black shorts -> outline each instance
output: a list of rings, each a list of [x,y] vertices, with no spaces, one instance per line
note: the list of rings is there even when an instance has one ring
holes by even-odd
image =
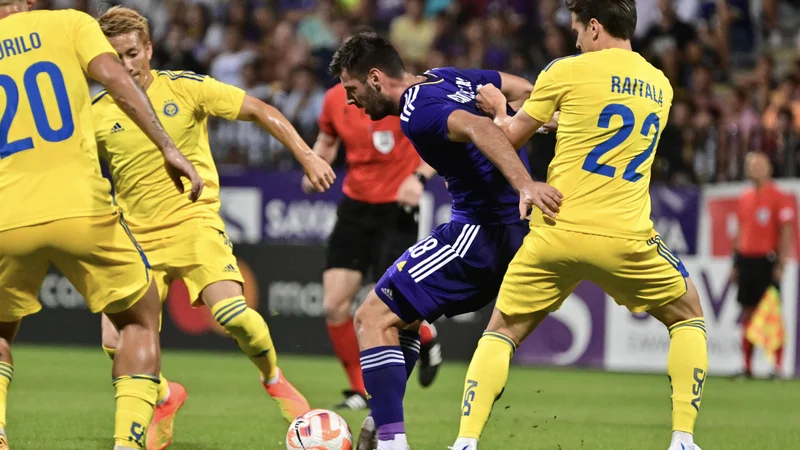
[[[345,197],[337,209],[337,221],[328,241],[326,269],[341,268],[357,270],[373,281],[380,277],[403,252],[417,242],[418,232],[418,208],[407,209],[395,203],[383,204],[369,204]]]
[[[740,257],[737,263],[738,275],[739,279],[738,284],[738,293],[737,300],[742,306],[749,307],[753,307],[757,306],[768,287],[774,284],[773,277],[773,270],[776,258],[772,255],[763,257]]]

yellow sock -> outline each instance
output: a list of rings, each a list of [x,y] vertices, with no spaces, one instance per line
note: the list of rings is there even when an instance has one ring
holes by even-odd
[[[152,418],[157,395],[158,378],[150,375],[127,375],[116,378],[113,383],[116,391],[116,403],[115,432],[114,436],[115,444],[122,447],[139,449],[144,447],[144,436]]]
[[[13,378],[13,369],[12,365],[5,362],[0,361],[0,429],[5,430],[6,426],[6,418],[7,400],[8,388]]]
[[[458,437],[479,439],[491,412],[494,403],[502,394],[508,377],[510,361],[516,349],[515,345],[511,339],[500,333],[485,331],[479,342],[468,369],[465,384],[462,407],[462,413]]]
[[[670,339],[670,346],[668,356],[668,374],[672,388],[672,430],[693,433],[695,423],[700,406],[708,365],[708,360],[705,325],[704,318],[700,317],[676,323],[669,327]]]
[[[267,324],[259,313],[248,307],[242,295],[219,302],[211,308],[211,312],[217,322],[222,326],[233,336],[241,350],[246,354],[259,370],[263,379],[267,381],[273,379],[277,376],[277,357]]]
[[[160,382],[158,388],[157,405],[163,404],[166,400],[169,394],[168,380],[159,372],[159,376]],[[103,346],[103,350],[107,355],[113,361],[116,353],[116,349]]]

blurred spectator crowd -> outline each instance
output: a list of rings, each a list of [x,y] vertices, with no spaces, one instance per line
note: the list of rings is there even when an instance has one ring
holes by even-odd
[[[154,45],[153,68],[201,72],[239,87],[279,108],[313,146],[324,92],[337,81],[327,74],[327,65],[342,40],[366,25],[390,38],[413,71],[448,65],[503,70],[535,81],[539,71],[553,59],[576,53],[569,15],[561,0],[39,0],[39,8],[78,8],[97,16],[116,3],[136,8],[150,18]],[[654,179],[675,184],[722,182],[742,179],[744,153],[760,149],[771,157],[777,177],[800,176],[800,34],[800,0],[637,0],[638,20],[634,48],[667,74],[676,92],[669,123],[663,131],[653,170]],[[244,165],[277,169],[296,167],[291,155],[273,138],[253,124],[214,121],[211,132],[215,157],[220,164]],[[531,159],[536,175],[543,176],[556,142],[552,136],[537,136],[533,141]]]

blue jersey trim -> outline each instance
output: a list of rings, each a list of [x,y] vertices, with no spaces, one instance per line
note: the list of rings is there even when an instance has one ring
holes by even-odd
[[[108,94],[108,91],[104,90],[94,98],[91,103],[93,105],[100,101],[103,98]]]
[[[576,55],[571,55],[559,58],[556,59],[550,62],[543,70],[543,72],[547,72],[556,62],[566,59],[576,57],[581,55],[579,54],[574,54]]]
[[[189,72],[175,73],[171,71],[158,71],[158,76],[168,76],[171,80],[184,79],[188,79],[201,82],[205,79],[206,75],[200,75],[193,72]]]

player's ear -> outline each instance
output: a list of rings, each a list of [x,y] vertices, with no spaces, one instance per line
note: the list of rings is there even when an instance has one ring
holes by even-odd
[[[599,36],[600,26],[600,24],[596,19],[592,18],[589,22],[589,27],[593,40],[597,40]]]
[[[380,92],[381,88],[381,78],[380,76],[381,74],[379,70],[374,68],[369,71],[367,76],[367,80],[376,90]]]
[[[150,39],[145,46],[145,51],[148,61],[151,60],[153,53],[153,49],[152,42]]]

